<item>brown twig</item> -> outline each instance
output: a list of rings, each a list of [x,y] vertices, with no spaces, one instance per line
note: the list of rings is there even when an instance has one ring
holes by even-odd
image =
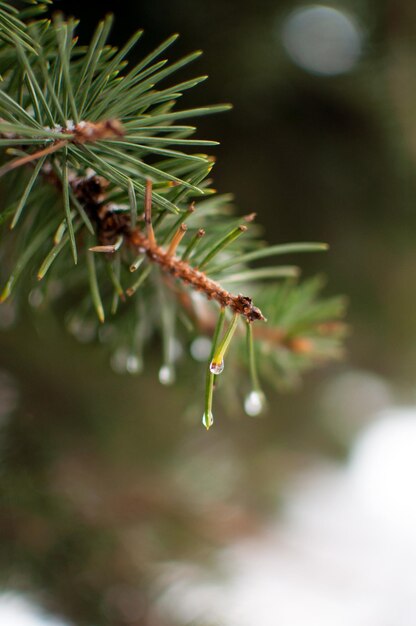
[[[107,120],[97,123],[82,121],[75,125],[71,122],[68,123],[67,127],[62,129],[58,127],[57,131],[64,133],[68,133],[68,139],[61,139],[55,142],[51,145],[34,153],[23,156],[10,161],[0,168],[0,177],[13,170],[19,167],[37,160],[42,157],[52,154],[70,143],[81,145],[112,137],[123,136],[124,132],[121,123],[117,120]],[[10,136],[10,133],[5,133],[5,137]]]
[[[158,265],[162,271],[180,280],[183,284],[191,286],[195,290],[204,293],[207,298],[217,301],[221,307],[227,307],[246,318],[249,322],[265,319],[260,309],[255,306],[250,298],[241,294],[233,295],[216,282],[208,277],[204,272],[190,265],[189,261],[176,258],[175,252],[187,229],[185,223],[179,227],[166,250],[157,244],[152,222],[152,182],[146,179],[144,210],[145,233],[138,227],[132,228],[129,214],[115,211],[112,205],[106,202],[106,189],[109,183],[102,177],[93,175],[85,177],[71,177],[69,183],[77,198],[83,205],[85,210],[96,223],[99,245],[91,248],[92,251],[110,254],[118,250],[123,241],[143,254],[153,263]],[[0,176],[22,165],[30,164],[42,157],[52,154],[70,143],[81,145],[111,137],[123,135],[123,128],[118,120],[107,120],[99,123],[88,122],[68,123],[65,129],[57,128],[58,132],[68,133],[68,139],[60,139],[49,146],[32,154],[23,156],[9,162],[0,169]],[[61,183],[47,163],[41,170],[48,181],[59,187]],[[251,214],[245,217],[246,222],[252,222],[256,214]],[[202,237],[205,232],[201,229],[198,234]],[[240,226],[240,230],[245,230],[247,226]],[[189,211],[195,210],[193,203]]]
[[[151,217],[151,181],[146,182],[145,210],[144,214],[146,233],[139,227],[131,229],[130,214],[117,212],[111,205],[103,203],[104,194],[103,189],[104,179],[95,176],[74,181],[74,189],[78,199],[83,201],[92,217],[96,220],[99,240],[101,246],[113,246],[119,235],[123,236],[127,244],[146,255],[150,262],[159,266],[162,271],[174,277],[195,290],[204,293],[208,299],[216,300],[222,307],[227,307],[245,317],[249,321],[266,320],[260,310],[255,306],[250,298],[241,294],[233,295],[211,279],[203,272],[192,266],[186,261],[177,258],[174,253],[181,237],[185,234],[186,226],[181,227],[175,234],[167,250],[157,244],[153,229]]]
[[[191,266],[189,263],[169,254],[161,246],[153,245],[140,229],[136,229],[129,234],[129,242],[136,248],[143,250],[151,262],[155,263],[165,272],[180,280],[186,285],[190,286],[197,291],[203,292],[208,299],[212,299],[216,301],[223,307],[227,307],[245,317],[250,322],[257,320],[265,320],[264,316],[258,308],[253,305],[251,298],[239,294],[235,296],[223,288],[218,283],[207,277],[205,273]]]

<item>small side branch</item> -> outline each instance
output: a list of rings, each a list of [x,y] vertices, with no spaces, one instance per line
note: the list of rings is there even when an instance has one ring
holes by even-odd
[[[178,279],[195,290],[204,293],[207,298],[214,300],[219,303],[221,307],[230,309],[243,316],[250,322],[257,320],[266,320],[259,308],[255,306],[250,298],[241,294],[233,295],[225,289],[218,283],[211,279],[203,272],[193,267],[188,262],[174,256],[160,246],[153,245],[140,229],[136,229],[127,236],[128,240],[136,249],[143,250],[147,257],[151,262],[156,264],[165,272]]]
[[[19,157],[7,163],[0,168],[0,177],[17,168],[54,153],[71,143],[81,145],[88,143],[93,143],[99,140],[115,137],[119,137],[124,135],[123,127],[118,120],[107,120],[96,123],[86,121],[82,121],[75,125],[70,119],[65,128],[58,126],[54,129],[56,132],[68,134],[68,139],[61,139],[53,143],[47,147],[34,153]],[[22,137],[22,144],[25,142]],[[10,133],[5,134],[10,136]]]
[[[145,221],[147,235],[138,228],[126,232],[125,236],[129,243],[137,249],[143,251],[151,262],[156,264],[165,272],[176,278],[197,291],[203,292],[208,299],[212,299],[218,302],[222,308],[230,308],[234,313],[244,316],[250,322],[257,320],[266,320],[259,308],[255,306],[250,298],[241,294],[233,295],[207,276],[204,272],[193,267],[185,260],[177,258],[174,254],[180,241],[185,234],[187,228],[183,224],[175,233],[167,250],[157,245],[152,225],[151,212],[151,196],[152,186],[151,181],[147,180],[145,202]],[[244,232],[241,226],[237,231]]]

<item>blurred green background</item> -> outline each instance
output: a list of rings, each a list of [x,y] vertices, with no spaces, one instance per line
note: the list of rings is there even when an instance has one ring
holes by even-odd
[[[416,236],[416,71],[416,5],[404,0],[348,0],[326,4],[350,19],[358,38],[356,54],[347,72],[321,73],[296,61],[296,38],[288,43],[283,34],[295,9],[312,5],[290,1],[268,0],[246,3],[225,0],[144,0],[140,2],[55,2],[55,7],[80,18],[79,36],[86,43],[97,21],[108,11],[117,14],[111,41],[119,45],[140,26],[147,31],[135,54],[141,56],[174,31],[182,35],[170,54],[175,57],[201,47],[205,53],[193,69],[195,74],[209,73],[209,81],[185,96],[186,105],[233,102],[233,111],[199,121],[199,137],[220,140],[214,176],[217,190],[234,193],[239,213],[256,211],[270,243],[316,240],[330,243],[330,253],[293,258],[307,277],[321,272],[327,276],[326,294],[347,294],[349,334],[346,360],[309,375],[295,395],[271,396],[269,413],[264,420],[217,414],[215,428],[207,434],[200,425],[200,397],[193,391],[203,370],[184,364],[175,387],[161,389],[157,380],[158,354],[149,355],[146,372],[138,378],[113,374],[99,346],[77,343],[52,316],[37,314],[15,321],[11,307],[0,309],[0,442],[1,520],[0,578],[4,589],[30,593],[38,603],[75,625],[160,625],[182,620],[157,609],[163,563],[196,561],[209,570],[219,549],[242,537],[253,536],[274,513],[289,479],[320,457],[343,461],[356,434],[371,413],[391,403],[414,402],[416,361]],[[351,374],[350,387],[339,383]]]

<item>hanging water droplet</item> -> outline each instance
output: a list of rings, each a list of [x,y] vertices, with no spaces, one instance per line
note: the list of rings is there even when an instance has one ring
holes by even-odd
[[[30,291],[28,299],[30,305],[34,308],[39,308],[42,304],[44,300],[44,297],[42,292],[39,288],[35,288]]]
[[[126,348],[120,347],[122,348],[117,349],[115,353],[111,356],[111,366],[114,371],[119,374],[125,373],[127,369],[127,365],[128,353]]]
[[[215,361],[211,361],[210,366],[210,370],[213,374],[217,375],[221,374],[224,369],[224,361],[219,362],[221,363],[216,363]]]
[[[90,342],[94,340],[96,336],[96,331],[97,329],[95,321],[87,320],[82,319],[75,316],[70,319],[68,326],[68,330],[78,341],[82,343],[86,343]]]
[[[160,368],[159,373],[159,380],[161,384],[166,385],[172,385],[175,380],[175,373],[174,369],[172,365],[165,364]]]
[[[127,372],[131,374],[135,374],[139,373],[142,369],[142,364],[138,357],[133,354],[129,354],[126,360],[126,368]]]
[[[262,391],[251,391],[246,397],[244,403],[244,408],[246,413],[250,416],[256,416],[260,414],[264,408],[265,404],[265,397]]]
[[[212,411],[205,411],[202,418],[202,423],[208,431],[213,424],[214,422]]]

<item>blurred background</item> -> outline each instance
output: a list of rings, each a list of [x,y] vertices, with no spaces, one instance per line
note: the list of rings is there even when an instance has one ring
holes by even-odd
[[[416,508],[413,489],[416,472],[416,184],[416,5],[408,0],[345,0],[326,4],[273,0],[245,3],[228,0],[99,1],[99,3],[56,1],[54,6],[81,19],[80,40],[87,42],[97,21],[108,11],[117,14],[111,42],[119,45],[140,26],[146,30],[137,58],[175,31],[182,35],[170,54],[175,57],[201,47],[206,52],[193,71],[211,79],[185,96],[187,106],[232,101],[232,112],[199,120],[200,137],[220,140],[214,173],[217,190],[233,192],[240,213],[257,212],[270,243],[316,240],[330,243],[330,253],[293,258],[307,277],[321,272],[327,276],[326,294],[347,294],[350,332],[345,360],[308,375],[297,393],[271,396],[265,419],[216,414],[216,426],[207,434],[200,425],[200,397],[191,394],[199,371],[188,363],[174,388],[161,388],[157,380],[158,355],[149,355],[147,370],[140,377],[114,374],[100,348],[67,335],[57,319],[36,313],[18,321],[10,304],[0,308],[0,583],[0,623],[10,626],[168,626],[175,624],[238,626],[275,625],[399,626],[416,622]]]

